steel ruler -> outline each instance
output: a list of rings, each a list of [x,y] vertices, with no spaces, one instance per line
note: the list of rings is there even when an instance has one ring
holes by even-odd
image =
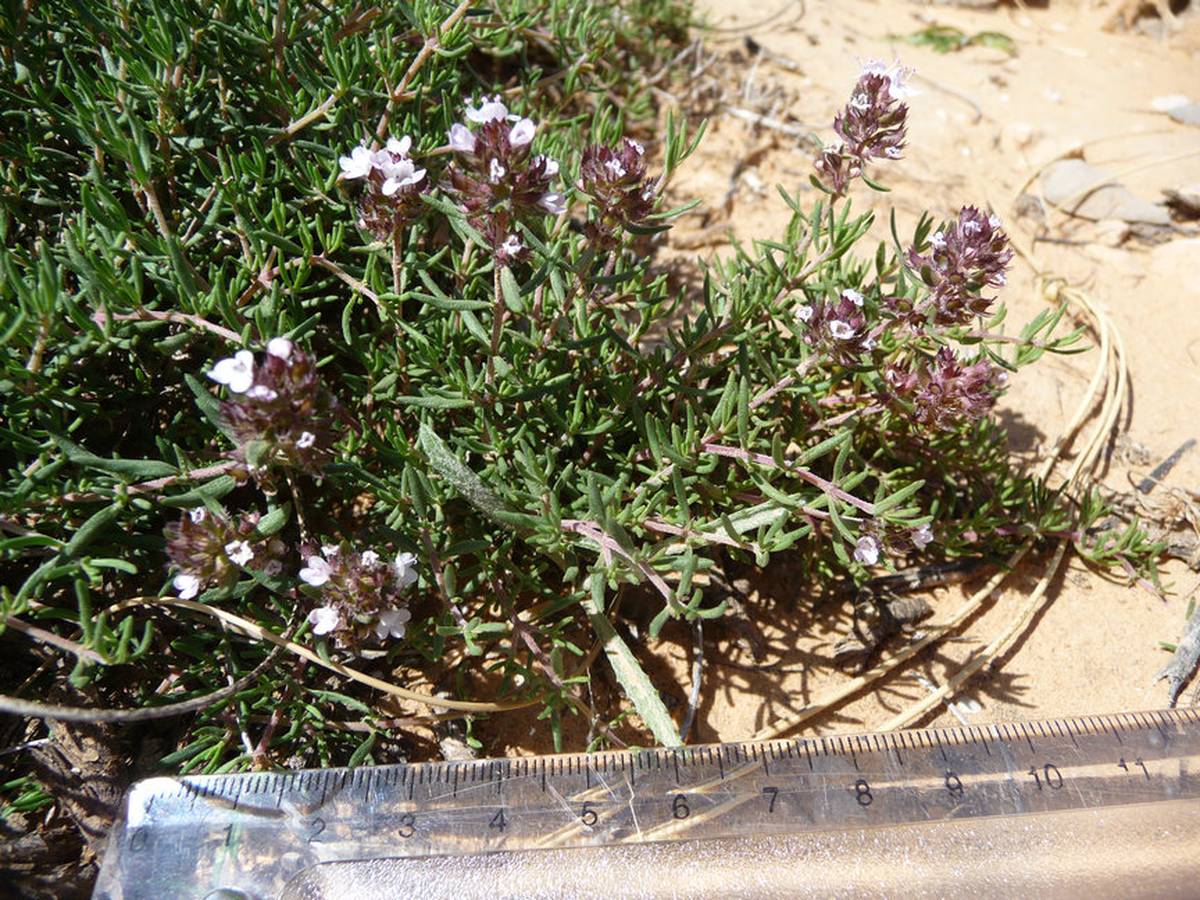
[[[1200,863],[1200,710],[1176,709],[997,724],[701,746],[341,769],[148,779],[130,789],[121,820],[113,830],[95,896],[101,898],[312,898],[342,896],[603,896],[788,895],[800,873],[810,887],[831,870],[813,866],[819,854],[879,886],[904,875],[903,860],[917,866],[912,846],[943,854],[952,868],[971,865],[969,853],[955,863],[952,850],[982,841],[994,854],[1050,853],[1042,864],[1062,871],[1069,854],[1052,848],[1083,821],[1093,823],[1093,853],[1102,854],[1116,833],[1125,836],[1098,865],[1149,865],[1135,854],[1178,851],[1188,858],[1175,875]],[[709,877],[732,860],[741,860],[719,885]],[[900,866],[886,864],[901,843]],[[1188,880],[1184,887],[1200,895],[1200,881]]]

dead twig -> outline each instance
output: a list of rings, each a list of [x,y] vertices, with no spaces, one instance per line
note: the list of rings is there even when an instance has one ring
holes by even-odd
[[[462,0],[443,22],[434,34],[427,38],[398,85],[390,93],[385,111],[378,124],[376,131],[376,140],[381,141],[385,140],[395,104],[406,97],[409,85],[426,62],[440,46],[441,39],[455,27],[471,8],[472,0]]]
[[[5,621],[5,627],[26,635],[31,638],[69,652],[78,658],[83,659],[96,664],[105,665],[108,661],[98,653],[73,641],[36,626],[28,624],[14,616],[6,616]]]
[[[249,685],[271,666],[282,652],[282,646],[276,646],[253,670],[227,686],[220,689],[189,700],[159,706],[134,709],[98,709],[47,704],[6,696],[0,696],[0,712],[19,716],[69,722],[112,723],[127,724],[168,718],[195,712],[232,696]]]
[[[795,24],[806,15],[807,9],[805,0],[787,0],[777,11],[762,19],[746,25],[728,26],[701,26],[705,32],[734,34],[749,31],[753,31],[775,22],[782,17],[792,8],[796,6],[800,7],[799,12],[791,24]]]
[[[738,107],[726,107],[724,112],[733,117],[757,126],[765,128],[796,137],[807,137],[813,134],[813,129],[799,125],[791,125],[753,111]]]
[[[159,321],[191,325],[202,329],[235,343],[241,343],[241,335],[222,326],[211,323],[199,316],[182,312],[142,309],[132,313],[110,313],[102,309],[93,313],[92,320],[102,327],[109,321]]]

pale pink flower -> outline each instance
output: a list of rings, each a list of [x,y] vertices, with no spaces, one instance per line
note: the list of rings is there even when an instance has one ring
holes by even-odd
[[[252,386],[254,379],[254,356],[249,350],[240,350],[232,357],[218,360],[207,374],[210,379],[225,386],[234,393],[245,393]]]
[[[565,196],[560,193],[549,192],[543,195],[539,201],[539,205],[549,213],[553,215],[558,215],[566,211],[566,205]]]
[[[879,542],[873,536],[864,536],[859,538],[856,544],[853,556],[855,560],[866,565],[874,565],[878,563],[881,549]]]
[[[365,146],[360,145],[352,150],[350,155],[340,157],[339,162],[342,170],[341,177],[347,180],[353,180],[369,176],[375,165],[374,153]]]
[[[528,144],[532,141],[536,131],[536,126],[534,122],[527,118],[522,118],[515,123],[512,127],[509,134],[509,142],[511,146],[516,147],[524,146]]]
[[[415,568],[416,558],[413,553],[401,552],[394,560],[394,571],[399,589],[403,590],[417,581],[418,576]]]
[[[181,599],[191,599],[199,593],[201,586],[200,580],[194,575],[187,573],[179,573],[173,580],[173,585]]]
[[[229,543],[224,546],[225,553],[233,563],[239,566],[244,566],[253,559],[254,553],[252,548],[248,542],[244,540],[240,540]]]
[[[448,135],[449,139],[449,145],[453,150],[464,153],[471,154],[475,151],[475,138],[472,132],[465,126],[459,123],[455,123],[451,128]]]
[[[491,97],[483,96],[478,107],[466,106],[465,111],[466,118],[470,121],[480,124],[508,118],[508,112],[507,108],[497,95]]]
[[[285,360],[289,359],[294,348],[293,342],[287,338],[277,337],[269,340],[267,346],[267,353],[278,358]]]
[[[332,573],[332,569],[329,563],[323,558],[319,556],[310,556],[306,561],[306,566],[300,570],[299,576],[302,581],[314,587],[320,587],[328,582]]]
[[[341,624],[341,615],[334,607],[322,607],[312,610],[307,617],[307,621],[313,626],[312,630],[315,635],[324,636],[340,628]]]
[[[829,332],[836,338],[842,340],[848,340],[853,338],[855,331],[849,324],[843,321],[834,319],[829,322]]]
[[[390,637],[396,639],[402,638],[405,633],[407,624],[411,619],[411,613],[406,607],[381,611],[378,616],[375,626],[375,632],[378,639],[384,640]]]
[[[934,537],[930,524],[925,524],[912,531],[910,536],[914,545],[918,550],[922,550],[934,541]]]

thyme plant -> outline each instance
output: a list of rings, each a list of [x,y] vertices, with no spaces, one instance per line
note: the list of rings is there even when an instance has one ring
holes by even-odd
[[[0,274],[3,387],[3,620],[43,634],[8,683],[73,706],[136,708],[218,696],[167,734],[158,765],[183,772],[385,761],[384,742],[406,734],[387,693],[459,714],[533,705],[560,746],[562,716],[587,713],[579,685],[601,652],[655,741],[678,743],[676,723],[609,615],[623,584],[647,584],[659,598],[648,641],[669,621],[720,618],[724,605],[705,600],[701,577],[727,552],[763,566],[784,550],[800,554],[814,583],[945,558],[1001,555],[1027,536],[1083,528],[1069,504],[1012,465],[992,408],[1010,373],[1079,337],[1053,337],[1063,311],[1049,309],[1012,337],[993,295],[1011,258],[1000,221],[973,206],[863,251],[874,214],[855,212],[850,194],[904,151],[905,71],[869,64],[815,161],[813,187],[784,197],[796,213],[784,236],[742,248],[710,269],[695,295],[680,290],[645,250],[679,213],[665,204],[667,183],[702,135],[671,116],[657,120],[648,91],[685,31],[683,3],[503,0],[471,6],[424,0],[370,9],[352,3],[256,5],[240,0],[95,5],[60,0],[11,8],[0,26],[4,54]],[[269,652],[273,643],[313,648],[299,663]]]

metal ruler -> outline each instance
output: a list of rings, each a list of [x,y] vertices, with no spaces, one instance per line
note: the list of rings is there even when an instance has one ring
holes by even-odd
[[[915,864],[914,846],[945,855],[982,839],[996,853],[1050,852],[1046,866],[1063,865],[1063,850],[1045,850],[1084,821],[1095,823],[1100,863],[1108,839],[1138,833],[1148,850],[1177,848],[1190,873],[1200,860],[1200,710],[1177,709],[1013,723],[678,748],[275,773],[148,779],[130,789],[122,819],[111,835],[95,896],[101,898],[300,898],[374,896],[690,896],[705,893],[746,896],[785,894],[814,852],[845,869],[880,868],[866,884],[884,885]],[[747,866],[725,875],[736,883],[709,884],[709,874],[737,858]],[[1110,867],[1136,851],[1117,842],[1106,856]],[[885,866],[890,843],[905,845],[898,866]],[[826,869],[810,867],[803,883],[811,887]],[[1200,883],[1190,874],[1184,887],[1200,894]]]

